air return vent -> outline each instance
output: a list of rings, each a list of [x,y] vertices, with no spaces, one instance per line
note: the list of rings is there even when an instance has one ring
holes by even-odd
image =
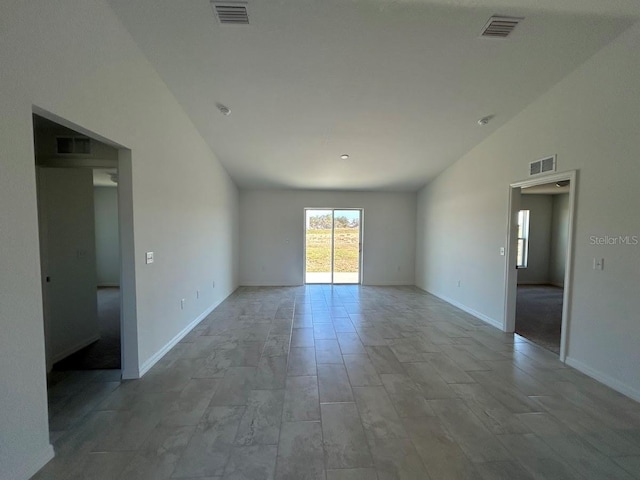
[[[530,163],[529,166],[529,175],[532,176],[550,172],[556,171],[556,154]]]
[[[249,19],[246,4],[237,2],[223,2],[213,1],[211,3],[216,17],[220,24],[234,24],[238,25],[245,24],[249,24]]]
[[[89,138],[84,136],[58,136],[56,139],[56,154],[61,155],[71,154],[72,155],[86,155],[91,154],[91,142]]]
[[[481,32],[481,37],[494,38],[506,38],[512,33],[515,28],[523,19],[522,17],[492,16],[489,20]]]

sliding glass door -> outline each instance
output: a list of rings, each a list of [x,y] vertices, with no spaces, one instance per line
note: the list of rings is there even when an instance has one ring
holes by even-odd
[[[344,284],[359,284],[361,280],[361,233],[362,209],[305,209],[305,283]]]

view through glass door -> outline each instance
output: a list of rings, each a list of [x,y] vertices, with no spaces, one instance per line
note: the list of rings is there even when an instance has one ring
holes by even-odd
[[[362,211],[358,209],[305,209],[305,283],[348,284],[360,284],[361,256],[361,229]]]

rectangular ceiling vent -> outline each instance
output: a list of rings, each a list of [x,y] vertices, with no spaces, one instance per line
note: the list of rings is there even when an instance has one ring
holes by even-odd
[[[246,4],[238,2],[223,2],[213,1],[211,2],[216,18],[220,24],[234,24],[236,25],[249,24],[249,19]]]
[[[480,36],[490,38],[506,38],[512,33],[515,28],[524,18],[520,17],[494,16],[489,19],[489,20],[483,29]]]
[[[556,154],[533,162],[530,162],[529,167],[529,176],[532,176],[550,172],[556,172]]]

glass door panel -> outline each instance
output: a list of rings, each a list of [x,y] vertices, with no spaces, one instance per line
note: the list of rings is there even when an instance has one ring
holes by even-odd
[[[315,210],[307,209],[305,212],[305,249],[306,255],[305,278],[305,283],[332,283],[333,258],[332,254],[333,242],[333,214],[332,210]]]
[[[360,234],[361,210],[345,209],[343,210],[334,210],[333,215],[334,240],[333,241],[333,283],[338,284],[356,284],[360,283],[360,252],[361,238]]]

